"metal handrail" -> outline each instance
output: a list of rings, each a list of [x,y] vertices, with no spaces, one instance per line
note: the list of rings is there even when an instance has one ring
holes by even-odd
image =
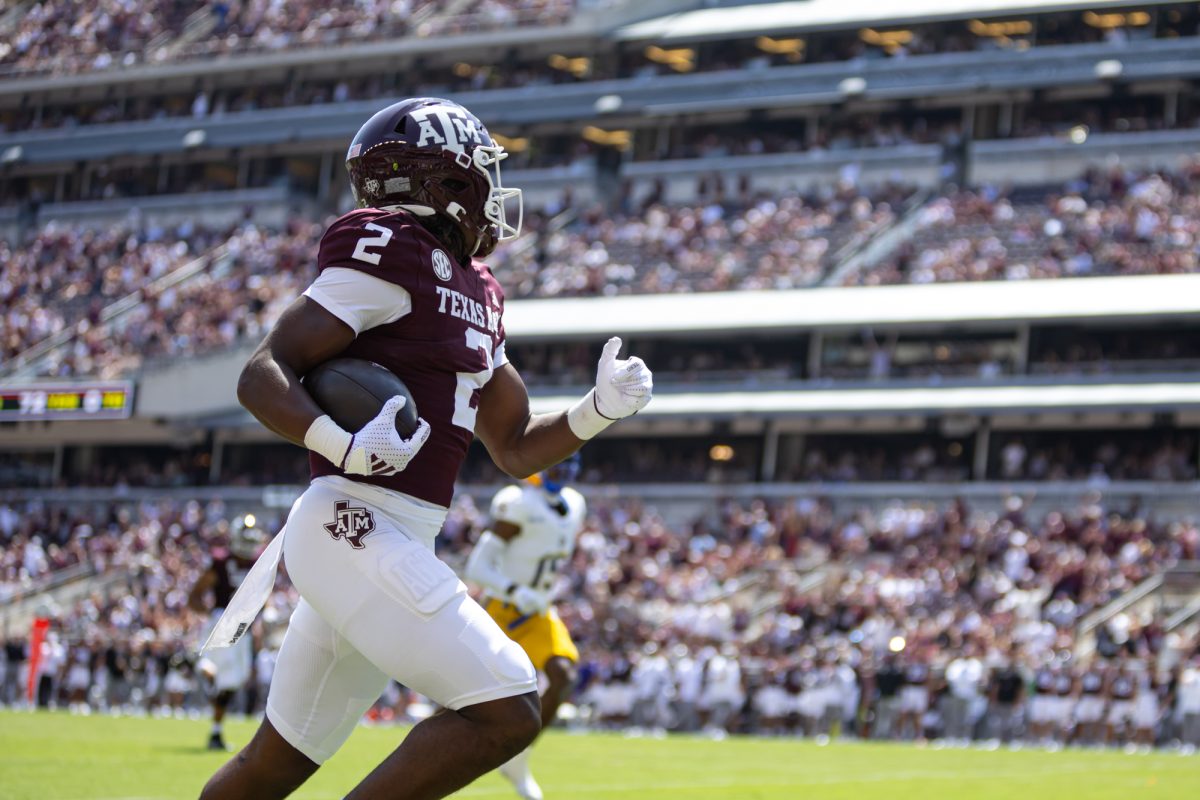
[[[1126,610],[1155,592],[1162,587],[1164,581],[1162,572],[1144,580],[1132,589],[1122,594],[1105,605],[1085,616],[1076,626],[1077,639],[1081,639],[1109,619]]]
[[[1200,594],[1191,601],[1191,602],[1168,617],[1164,622],[1164,632],[1167,633],[1171,632],[1182,626],[1194,618],[1200,615]]]

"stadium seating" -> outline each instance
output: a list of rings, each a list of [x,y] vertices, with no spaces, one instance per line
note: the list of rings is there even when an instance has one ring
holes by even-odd
[[[78,324],[95,324],[97,312],[109,303],[142,290],[147,285],[201,255],[218,237],[215,233],[184,224],[175,230],[123,225],[97,230],[52,222],[23,242],[0,240],[0,359],[8,362],[35,343]]]
[[[994,187],[955,193],[931,202],[922,210],[916,234],[898,253],[847,280],[864,285],[975,280],[1010,280],[1099,275],[1166,274],[1198,270],[1196,197],[1200,166],[1193,165],[1174,173],[1130,174],[1123,170],[1098,170],[1036,199],[1028,189],[1014,197]]]
[[[11,33],[11,39],[0,51],[0,65],[12,73],[72,73],[245,52],[295,49],[402,36],[419,31],[422,35],[448,35],[513,26],[559,25],[569,19],[575,7],[571,0],[484,0],[456,5],[454,14],[444,14],[445,2],[359,2],[336,11],[311,2],[208,2],[201,5],[165,0],[144,4],[110,0],[83,8],[71,0],[42,0],[31,5]]]
[[[833,727],[875,737],[905,734],[883,708],[871,681],[899,655],[906,668],[924,664],[938,680],[959,651],[979,652],[998,668],[1009,661],[1031,670],[1081,645],[1081,620],[1116,597],[1181,560],[1200,558],[1200,531],[1193,522],[1149,519],[1140,512],[1117,512],[1096,496],[1084,505],[1034,518],[1012,497],[1004,514],[974,511],[962,500],[938,507],[917,503],[893,503],[836,513],[824,502],[801,498],[778,502],[725,503],[718,512],[680,527],[640,504],[600,503],[581,536],[560,610],[582,648],[585,680],[574,698],[596,725],[613,721],[686,730],[704,723],[710,731],[830,733]],[[227,532],[223,503],[142,501],[96,505],[90,512],[38,505],[0,505],[0,531],[4,539],[0,589],[8,597],[56,570],[84,561],[101,574],[115,569],[128,574],[121,585],[78,602],[61,620],[71,650],[63,671],[79,655],[93,676],[87,702],[96,708],[156,709],[169,703],[162,679],[169,668],[183,671],[189,689],[181,701],[190,706],[203,700],[184,656],[207,622],[182,602],[212,547],[219,547]],[[1155,618],[1135,617],[1120,631],[1125,663],[1153,674],[1162,643]],[[445,558],[459,562],[486,521],[468,496],[454,506],[444,534]],[[281,576],[265,617],[272,630],[287,616],[296,596]],[[729,695],[714,660],[741,674]],[[946,720],[939,716],[906,735],[940,731]],[[649,701],[636,715],[623,704],[637,697]],[[695,664],[710,671],[693,692]],[[1164,734],[1174,729],[1169,715],[1162,720]],[[994,733],[984,722],[978,735]]]
[[[149,298],[114,329],[84,325],[73,343],[41,366],[42,374],[115,376],[136,368],[147,358],[205,353],[256,335],[312,275],[306,254],[319,241],[319,222],[296,217],[283,232],[251,224],[229,234],[200,230],[96,233],[52,223],[5,266],[3,350],[10,360],[53,333],[72,328],[112,300],[192,259],[210,245],[233,256],[234,264],[184,281],[163,297]],[[696,205],[652,203],[617,215],[585,207],[566,228],[534,223],[522,244],[498,251],[492,265],[511,298],[798,288],[826,281],[843,258],[893,225],[912,191],[903,187],[844,188],[812,195],[785,193],[722,198]],[[1098,171],[1043,194],[1025,189],[1014,197],[992,186],[938,196],[924,202],[914,234],[882,259],[846,276],[843,282],[863,285],[1196,272],[1200,210],[1196,206],[1200,165],[1171,172]],[[213,298],[220,292],[252,290],[254,301],[248,304]],[[52,310],[28,307],[35,296],[59,296],[65,301]],[[113,269],[111,249],[118,241],[126,249],[120,274]],[[34,258],[45,266],[32,270]]]

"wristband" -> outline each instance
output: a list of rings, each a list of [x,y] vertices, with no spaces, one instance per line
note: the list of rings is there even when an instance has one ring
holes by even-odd
[[[339,468],[343,468],[346,457],[353,443],[353,436],[338,425],[327,415],[322,415],[312,422],[304,437],[304,445],[310,450],[322,456]]]
[[[592,389],[589,393],[582,398],[567,411],[567,422],[573,434],[579,439],[588,440],[594,437],[617,420],[609,418],[600,413],[596,405],[596,390]]]

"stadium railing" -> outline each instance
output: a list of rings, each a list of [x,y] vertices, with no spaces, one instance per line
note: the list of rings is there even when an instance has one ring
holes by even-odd
[[[1189,58],[1197,46],[1195,37],[1175,40],[1151,40],[1123,45],[1068,45],[1037,48],[1021,53],[975,53],[917,56],[901,61],[860,61],[638,78],[460,93],[452,96],[494,126],[580,121],[601,118],[614,120],[837,103],[852,99],[898,99],[1104,83],[1096,73],[1096,61],[1118,56],[1123,66],[1122,80],[1180,79],[1200,74],[1200,61]],[[20,145],[23,161],[48,162],[117,155],[181,152],[187,148],[182,137],[191,130],[204,130],[208,146],[237,147],[285,137],[296,142],[344,141],[353,134],[357,121],[376,111],[380,100],[339,103],[337,114],[330,114],[328,104],[236,113],[199,120],[189,118],[82,126],[73,130],[0,135],[0,151]],[[848,88],[846,78],[862,78],[866,87]],[[0,81],[0,92],[13,88]]]
[[[1084,504],[1103,503],[1104,508],[1122,508],[1134,501],[1165,516],[1193,516],[1200,496],[1200,481],[1168,483],[1153,481],[1113,481],[1100,484],[1090,481],[976,481],[964,482],[734,483],[716,485],[705,483],[583,484],[578,488],[596,505],[634,499],[655,509],[670,521],[685,521],[728,500],[786,502],[818,498],[828,501],[836,511],[864,507],[877,509],[895,503],[922,505],[942,504],[961,499],[979,510],[1002,513],[1009,498],[1022,498],[1025,512],[1036,516]],[[305,488],[301,485],[271,485],[263,486],[219,486],[155,488],[106,487],[41,489],[0,489],[0,503],[33,501],[77,506],[90,503],[172,500],[180,502],[222,500],[230,510],[252,507],[286,511]],[[483,509],[500,486],[496,484],[459,484],[456,496],[469,496]]]

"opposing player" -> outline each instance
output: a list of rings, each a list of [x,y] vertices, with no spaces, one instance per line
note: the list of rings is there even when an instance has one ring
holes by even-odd
[[[206,598],[211,590],[212,598],[210,629],[221,615],[259,552],[270,536],[258,526],[254,515],[248,514],[234,519],[230,527],[229,548],[214,551],[210,566],[198,579],[189,593],[188,606],[199,613],[208,613]],[[245,686],[252,676],[254,655],[251,636],[244,636],[232,647],[209,651],[196,665],[209,692],[212,711],[212,727],[208,744],[210,750],[227,750],[223,737],[223,721],[228,707],[237,691]]]
[[[570,560],[587,511],[583,496],[567,485],[579,474],[578,454],[536,476],[525,485],[511,485],[498,492],[491,503],[492,528],[482,534],[467,563],[467,577],[484,588],[488,597],[485,609],[507,635],[519,644],[531,660],[534,667],[545,675],[549,685],[540,697],[542,729],[550,725],[575,682],[579,654],[566,627],[552,606],[561,568]],[[541,800],[543,795],[529,768],[530,747],[499,768],[524,800]]]
[[[293,508],[281,536],[288,572],[301,597],[279,652],[262,725],[251,742],[209,780],[201,797],[225,800],[277,798],[290,794],[339,748],[391,678],[426,696],[445,709],[415,726],[398,748],[347,795],[352,800],[442,798],[523,751],[541,730],[535,671],[528,657],[467,593],[466,587],[432,549],[448,509],[457,472],[475,434],[504,472],[523,479],[566,458],[615,420],[634,414],[650,401],[652,377],[641,359],[618,360],[619,338],[607,342],[598,367],[596,387],[565,412],[532,415],[524,384],[505,354],[503,291],[481,259],[520,230],[519,191],[501,185],[499,163],[507,155],[473,114],[450,101],[420,98],[397,102],[368,119],[351,142],[346,162],[358,208],[333,222],[321,241],[316,281],[285,312],[244,368],[238,387],[239,400],[268,428],[309,449],[313,482]],[[357,432],[343,430],[313,402],[300,380],[315,365],[337,356],[369,359],[398,374],[410,391],[422,418],[408,439],[397,433],[394,419],[405,398],[391,398],[377,417]],[[519,215],[511,223],[505,203]]]

